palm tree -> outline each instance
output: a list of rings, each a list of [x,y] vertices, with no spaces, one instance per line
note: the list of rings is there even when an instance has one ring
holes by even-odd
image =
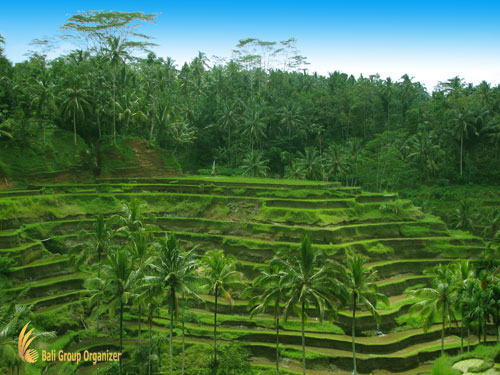
[[[408,154],[408,158],[415,161],[418,165],[423,167],[426,171],[427,179],[429,179],[432,172],[438,170],[438,165],[437,163],[443,153],[438,142],[437,136],[433,131],[422,130],[410,137],[409,142],[410,153]]]
[[[128,237],[133,233],[145,228],[144,221],[146,218],[144,212],[146,205],[139,200],[134,198],[129,201],[131,202],[122,202],[122,213],[112,216],[113,221],[116,221],[119,227],[116,231],[118,233],[124,233]]]
[[[472,213],[472,208],[470,202],[466,200],[462,200],[457,208],[451,213],[450,217],[450,221],[454,226],[454,228],[459,229],[468,230],[472,229],[476,215]]]
[[[463,174],[463,157],[464,139],[467,139],[471,133],[478,135],[478,129],[476,129],[472,116],[474,116],[470,110],[464,108],[459,111],[457,111],[454,120],[454,125],[452,129],[452,133],[460,142],[460,176],[464,175]]]
[[[104,48],[104,52],[112,68],[113,90],[112,110],[113,112],[113,136],[114,142],[116,145],[116,89],[117,85],[116,84],[118,68],[128,59],[130,58],[129,49],[135,45],[118,36],[111,36],[106,39],[106,45]]]
[[[218,118],[218,123],[223,127],[227,128],[228,132],[228,149],[231,150],[231,128],[235,125],[238,118],[238,107],[236,103],[230,103],[224,102],[221,109],[220,109],[215,113]],[[230,162],[230,156],[229,158],[229,164]]]
[[[170,314],[170,373],[173,374],[173,331],[174,317],[178,318],[179,308],[179,294],[184,296],[188,295],[198,297],[192,290],[194,284],[200,280],[200,278],[196,271],[199,266],[194,253],[195,249],[185,252],[182,251],[181,247],[174,234],[170,234],[158,240],[156,244],[156,254],[149,265],[153,275],[145,276],[145,282],[147,286],[157,290],[162,289],[166,296],[167,301]]]
[[[352,303],[352,333],[353,367],[353,373],[357,375],[355,342],[356,324],[356,310],[358,306],[363,305],[372,315],[379,324],[380,317],[376,310],[376,305],[377,301],[382,301],[387,305],[389,302],[386,296],[378,292],[377,287],[375,283],[376,271],[370,269],[365,266],[366,258],[356,253],[347,255],[345,272],[343,276],[344,282],[349,294],[349,298]]]
[[[138,307],[138,344],[140,347],[141,341],[142,306],[143,307],[145,295],[141,291],[146,269],[152,260],[151,257],[151,247],[149,243],[150,237],[148,233],[144,230],[140,230],[133,233],[128,247],[131,258],[137,273],[138,273],[138,281],[136,287],[137,291],[136,298],[136,303]]]
[[[31,306],[15,304],[15,301],[8,304],[5,304],[0,307],[0,360],[7,368],[11,368],[13,370],[16,366],[18,375],[19,373],[19,369],[23,362],[21,360],[18,354],[18,350],[14,347],[18,341],[19,329],[25,322],[31,312]],[[55,338],[55,332],[33,332],[31,337]]]
[[[304,170],[306,175],[307,179],[315,180],[321,177],[321,158],[317,149],[315,148],[307,147],[303,155],[300,151],[299,153],[299,157],[298,161]]]
[[[335,302],[341,302],[345,297],[345,289],[342,284],[338,281],[337,277],[339,266],[331,261],[326,261],[322,255],[312,247],[309,235],[305,235],[302,239],[300,248],[298,252],[298,256],[293,257],[291,263],[281,260],[275,260],[282,268],[284,275],[282,280],[283,284],[286,289],[287,300],[284,308],[284,318],[286,322],[292,310],[298,310],[301,318],[302,334],[302,356],[303,374],[306,375],[305,348],[305,321],[307,317],[306,308],[312,305],[316,308],[317,315],[322,322],[325,310],[329,310],[332,318],[336,312]]]
[[[217,366],[217,309],[218,297],[221,296],[233,306],[234,301],[231,295],[231,290],[242,287],[242,274],[235,270],[235,263],[232,257],[224,254],[222,250],[217,251],[211,250],[206,253],[202,258],[203,276],[204,276],[203,283],[207,286],[209,293],[214,295],[215,299],[214,310],[214,366]]]
[[[102,213],[96,217],[94,225],[94,232],[91,237],[91,241],[89,245],[82,248],[80,246],[76,246],[71,252],[76,253],[75,266],[78,270],[83,263],[97,267],[98,280],[101,276],[102,260],[103,255],[107,255],[108,250],[111,245],[111,240],[113,236],[113,233]],[[100,306],[100,300],[102,296],[99,292],[100,288],[94,289],[98,286],[94,284],[88,287],[93,290],[94,298],[88,301],[96,300],[97,321],[96,328],[97,332],[99,332],[100,314],[99,316]],[[88,235],[88,232],[84,231],[84,235]]]
[[[257,177],[265,177],[269,169],[268,165],[269,161],[267,159],[263,159],[263,152],[255,150],[249,152],[244,158],[242,167],[244,176]]]
[[[259,110],[251,109],[245,113],[243,118],[244,126],[243,135],[248,135],[250,141],[251,147],[251,151],[255,150],[254,149],[254,144],[258,142],[261,138],[265,138],[266,134],[265,129],[266,129],[266,125],[263,118],[261,113]]]
[[[419,311],[424,320],[424,332],[432,325],[434,316],[439,315],[442,319],[441,346],[441,355],[444,355],[444,335],[447,322],[455,321],[453,306],[454,299],[453,295],[454,291],[453,284],[453,271],[450,265],[439,265],[427,271],[426,274],[432,275],[432,287],[425,288],[409,291],[410,295],[424,299],[416,303],[410,308],[409,312]]]
[[[458,311],[461,317],[461,353],[463,353],[464,330],[465,300],[467,292],[468,285],[471,279],[474,275],[470,260],[460,260],[459,262],[454,264],[454,276],[454,293],[455,300],[454,304],[458,307]]]
[[[280,124],[284,125],[288,131],[288,137],[291,138],[291,133],[292,129],[302,124],[302,120],[300,114],[299,116],[298,109],[293,105],[287,105],[279,111],[281,116]]]
[[[86,90],[80,87],[75,86],[68,88],[63,91],[62,95],[64,99],[62,104],[63,112],[66,114],[71,114],[73,120],[74,138],[74,142],[75,148],[77,144],[76,135],[76,121],[78,113],[83,118],[85,114],[84,108],[90,106],[86,98],[87,94]]]
[[[113,312],[117,306],[119,307],[120,331],[120,336],[119,340],[120,352],[123,352],[123,314],[124,306],[127,305],[130,297],[135,288],[138,274],[134,270],[134,266],[130,259],[130,255],[123,247],[109,253],[103,265],[102,270],[101,278],[94,279],[102,284],[104,288],[104,294],[111,303],[109,307]],[[119,373],[122,374],[122,363],[120,358]]]
[[[259,294],[250,299],[249,303],[248,303],[251,310],[251,318],[256,314],[265,312],[269,305],[274,304],[274,317],[276,332],[276,369],[277,375],[279,375],[279,345],[280,321],[279,321],[281,313],[280,304],[284,300],[285,294],[285,289],[282,283],[285,274],[280,268],[281,261],[271,260],[271,262],[265,267],[261,269],[261,273],[253,282],[252,288],[249,289],[250,292]]]
[[[35,109],[38,120],[41,122],[43,131],[42,136],[44,145],[46,143],[45,128],[45,124],[47,120],[47,113],[55,108],[55,95],[54,91],[55,85],[51,81],[51,77],[49,73],[43,72],[40,77],[32,81],[29,87],[32,98],[31,100],[31,104]]]

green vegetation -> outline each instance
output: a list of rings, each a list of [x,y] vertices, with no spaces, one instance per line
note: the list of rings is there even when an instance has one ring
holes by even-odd
[[[0,353],[0,371],[31,375],[68,373],[147,374],[292,374],[337,369],[356,373],[420,371],[420,365],[440,356],[431,371],[436,374],[452,374],[458,360],[482,359],[472,371],[490,370],[499,350],[476,345],[498,342],[500,334],[499,248],[500,244],[500,156],[498,152],[500,87],[466,85],[458,76],[440,83],[432,94],[406,74],[397,82],[375,76],[355,78],[336,71],[327,77],[308,74],[294,38],[278,43],[251,38],[239,41],[232,60],[211,66],[203,52],[181,67],[148,51],[150,38],[133,30],[142,23],[154,21],[155,13],[90,11],[72,15],[63,27],[67,38],[89,47],[50,59],[35,52],[25,61],[14,65],[0,52]],[[21,328],[30,321],[40,337],[39,347],[79,351],[111,349],[123,352],[119,363],[94,367],[73,363],[24,364],[16,354],[15,342]],[[458,359],[443,356],[461,351]],[[283,60],[275,67],[270,56]]]

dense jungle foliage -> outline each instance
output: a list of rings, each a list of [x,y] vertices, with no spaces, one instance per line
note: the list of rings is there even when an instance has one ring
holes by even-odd
[[[87,41],[88,48],[75,50],[50,60],[44,52],[32,52],[26,61],[14,64],[0,51],[0,142],[30,143],[34,136],[33,130],[57,127],[70,130],[79,135],[94,149],[103,142],[116,142],[116,138],[139,137],[173,153],[187,172],[210,173],[214,167],[217,174],[263,176],[339,181],[346,185],[360,185],[371,190],[396,190],[421,184],[438,185],[470,183],[495,185],[500,179],[500,87],[483,82],[476,86],[456,77],[443,80],[432,92],[406,74],[395,80],[374,75],[358,78],[336,71],[326,76],[308,73],[306,59],[297,51],[295,39],[275,43],[254,39],[240,40],[229,62],[216,57],[209,59],[202,51],[190,62],[178,67],[171,58],[162,58],[147,50],[152,44],[146,36],[133,32],[132,23],[152,21],[154,15],[123,13],[88,12],[71,17],[63,28],[76,39]],[[91,21],[98,25],[106,14],[116,21],[113,27],[108,23],[104,31],[87,27]],[[2,38],[0,46],[9,41]]]

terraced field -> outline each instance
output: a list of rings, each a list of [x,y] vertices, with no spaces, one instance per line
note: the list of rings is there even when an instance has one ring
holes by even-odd
[[[74,270],[68,257],[68,249],[81,242],[80,231],[92,229],[94,215],[102,213],[108,216],[120,212],[120,201],[138,198],[147,204],[151,232],[158,236],[167,231],[176,233],[186,247],[197,245],[200,252],[219,248],[237,257],[239,268],[249,282],[258,274],[259,266],[280,250],[295,251],[302,235],[309,233],[314,244],[336,260],[342,260],[346,249],[354,250],[369,257],[371,267],[377,270],[380,291],[389,296],[390,306],[380,306],[381,321],[378,326],[368,312],[357,313],[357,330],[358,370],[362,373],[383,373],[416,374],[429,370],[428,362],[440,355],[440,325],[435,325],[427,333],[412,324],[407,310],[416,300],[407,296],[406,290],[427,285],[430,280],[422,273],[427,267],[461,258],[478,257],[484,246],[481,239],[459,231],[450,231],[438,218],[425,215],[408,201],[399,200],[395,194],[371,194],[352,187],[343,187],[330,183],[311,183],[294,181],[183,177],[171,178],[102,179],[92,184],[30,186],[26,189],[0,191],[0,255],[11,257],[16,262],[10,277],[12,285],[5,292],[12,298],[22,292],[22,302],[33,304],[36,314],[42,316],[69,311],[69,306],[85,299],[83,282],[90,275]],[[351,334],[351,311],[342,311],[334,323],[320,323],[310,310],[312,318],[306,324],[307,366],[310,374],[347,373],[352,371]],[[273,367],[275,335],[271,313],[249,319],[246,301],[237,298],[233,308],[219,301],[218,335],[222,341],[238,340],[252,352],[254,366],[264,369]],[[212,320],[213,296],[203,296],[203,303],[194,304],[186,325],[186,344],[210,344],[212,337]],[[292,373],[300,372],[300,323],[295,316],[282,325],[282,368]],[[74,350],[116,345],[116,340],[98,339],[68,343]],[[459,330],[453,326],[446,331],[446,350],[453,354],[460,347]],[[133,345],[138,329],[136,311],[127,313],[128,345]],[[153,330],[168,333],[167,311],[162,311],[154,320]],[[92,369],[82,367],[80,373],[90,373]]]

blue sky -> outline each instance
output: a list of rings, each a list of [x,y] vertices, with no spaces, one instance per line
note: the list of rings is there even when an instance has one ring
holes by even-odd
[[[300,51],[309,58],[309,70],[325,75],[336,70],[358,76],[379,73],[382,78],[390,77],[397,81],[405,72],[425,84],[431,90],[438,82],[459,75],[467,81],[476,84],[483,79],[493,84],[500,84],[500,1],[420,1],[416,2],[394,1],[250,1],[246,2],[228,1],[219,2],[179,1],[123,1],[10,1],[0,6],[0,32],[6,39],[6,56],[14,62],[25,60],[24,54],[30,49],[29,42],[34,39],[56,35],[68,16],[80,10],[103,10],[159,12],[156,24],[144,26],[142,31],[157,38],[155,52],[160,56],[173,58],[179,66],[190,60],[201,50],[208,56],[229,57],[238,40],[249,37],[277,41],[295,37]]]

